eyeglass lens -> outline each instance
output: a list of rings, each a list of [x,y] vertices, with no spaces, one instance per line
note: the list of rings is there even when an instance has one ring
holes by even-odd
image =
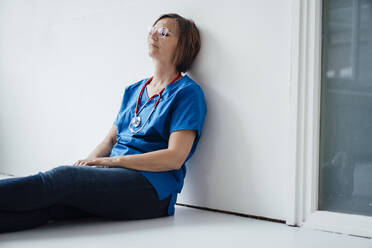
[[[161,36],[164,38],[166,37],[169,31],[168,28],[164,27],[160,27],[158,28],[154,27],[150,27],[149,29],[149,33],[152,34],[156,32]]]

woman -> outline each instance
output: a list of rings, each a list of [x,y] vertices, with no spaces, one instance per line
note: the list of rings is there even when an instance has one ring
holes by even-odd
[[[189,69],[200,49],[200,38],[198,30],[194,23],[176,14],[167,14],[159,17],[153,25],[148,34],[149,56],[154,60],[155,70],[153,76],[132,84],[125,88],[120,109],[111,129],[106,137],[86,159],[79,160],[73,165],[64,165],[30,176],[0,180],[0,232],[16,231],[36,227],[49,222],[62,219],[95,216],[121,220],[128,219],[143,219],[174,215],[177,194],[181,192],[186,171],[185,163],[193,154],[199,140],[206,112],[206,105],[202,89],[189,77],[180,75]]]

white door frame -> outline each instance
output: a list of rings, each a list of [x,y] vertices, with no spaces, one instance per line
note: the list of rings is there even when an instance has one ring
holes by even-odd
[[[289,206],[286,224],[291,225],[368,237],[372,237],[372,217],[366,216],[323,211],[317,210],[318,196],[319,147],[321,70],[322,8],[322,0],[292,0],[292,33],[291,56],[290,100],[289,161]]]

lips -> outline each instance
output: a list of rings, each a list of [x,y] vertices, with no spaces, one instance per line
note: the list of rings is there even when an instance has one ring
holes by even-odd
[[[150,44],[150,46],[158,48],[159,47],[153,44]]]

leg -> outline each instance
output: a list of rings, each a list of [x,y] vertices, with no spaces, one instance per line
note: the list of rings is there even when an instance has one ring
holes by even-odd
[[[76,189],[70,194],[65,197],[61,203],[70,206],[78,208],[98,216],[114,219],[142,219],[153,218],[163,216],[168,216],[168,208],[171,196],[162,200],[158,200],[157,193],[153,187],[142,174],[137,171],[123,168],[98,168],[85,166],[80,168],[81,175],[76,181]],[[72,169],[75,167],[68,167],[67,170]]]
[[[31,176],[9,179],[0,180],[0,194],[4,200],[0,202],[0,212],[12,212],[14,217],[16,212],[27,213],[33,216],[37,220],[31,221],[34,226],[40,225],[51,219],[65,218],[64,211],[60,211],[61,217],[56,216],[52,217],[45,217],[46,214],[35,213],[41,209],[49,208],[58,204],[61,206],[74,208],[73,212],[78,209],[86,215],[95,215],[115,219],[142,219],[166,216],[169,203],[171,197],[161,200],[157,200],[157,195],[155,190],[145,177],[137,171],[123,168],[98,168],[86,166],[60,166],[51,170]],[[37,210],[33,213],[31,210]],[[17,223],[23,223],[21,220]],[[80,216],[81,212],[76,215]]]
[[[94,216],[93,214],[87,212],[80,209],[62,204],[57,204],[48,208],[48,214],[49,220],[58,221],[58,220],[75,219],[86,218]]]
[[[18,212],[0,211],[0,233],[18,231],[22,230],[36,227],[44,224],[48,222],[49,218],[47,213],[47,209],[41,209],[37,210],[33,210],[22,212]]]
[[[34,228],[46,224],[51,220],[55,220],[56,221],[66,219],[70,219],[85,218],[93,216],[93,215],[79,209],[72,207],[66,206],[62,204],[57,204],[47,208],[39,209],[20,212],[0,211],[0,233],[9,232],[19,231]]]
[[[67,194],[73,190],[73,182],[70,180],[73,179],[72,171],[62,169],[66,166],[61,166],[51,170],[33,175],[24,177],[11,178],[0,180],[0,194],[1,198],[0,203],[0,211],[20,212],[45,208],[49,207],[57,203]]]

